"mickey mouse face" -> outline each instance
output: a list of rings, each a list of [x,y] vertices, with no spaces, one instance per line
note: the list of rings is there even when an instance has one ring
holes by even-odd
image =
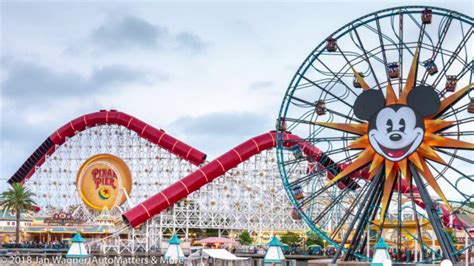
[[[432,87],[428,86],[417,86],[412,89],[407,97],[407,105],[397,104],[385,106],[385,99],[381,91],[377,90],[368,90],[362,93],[356,100],[354,106],[354,112],[355,116],[361,119],[369,121],[369,142],[374,150],[385,158],[394,162],[402,160],[414,152],[419,146],[423,140],[425,128],[424,129],[423,118],[434,114],[438,111],[440,104],[439,97]]]
[[[370,123],[369,135],[369,141],[376,152],[382,155],[386,158],[392,161],[398,161],[403,159],[416,150],[423,140],[424,131],[423,124],[419,117],[412,108],[402,105],[393,105],[382,109],[377,114],[373,122]]]

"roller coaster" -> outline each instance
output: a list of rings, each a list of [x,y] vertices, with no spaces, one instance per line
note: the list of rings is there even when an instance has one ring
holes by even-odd
[[[297,71],[285,95],[275,129],[251,138],[211,161],[206,161],[205,153],[130,115],[114,110],[106,110],[84,115],[70,121],[50,135],[7,182],[22,182],[37,194],[41,209],[37,215],[50,216],[62,210],[91,224],[102,215],[111,216],[114,225],[105,237],[92,240],[88,245],[103,252],[130,253],[155,250],[172,233],[178,233],[187,240],[192,238],[192,230],[216,229],[219,234],[231,235],[248,229],[257,239],[267,238],[277,230],[309,230],[338,249],[333,260],[370,260],[370,246],[383,236],[398,250],[403,246],[418,247],[421,253],[418,262],[438,261],[444,258],[457,261],[472,248],[474,235],[472,195],[472,133],[474,106],[473,87],[474,65],[467,48],[472,44],[473,18],[441,8],[413,6],[387,9],[364,16],[342,27],[317,46]],[[399,160],[389,157],[402,152],[396,149],[384,155],[370,139],[368,131],[374,129],[375,117],[364,119],[363,112],[356,110],[358,100],[370,94],[380,94],[384,102],[379,109],[392,108],[392,113],[407,107],[414,96],[409,95],[423,85],[432,91],[440,106],[421,120],[422,140],[417,149]],[[99,154],[114,155],[125,162],[132,178],[129,192],[120,184],[116,197],[125,197],[124,204],[113,204],[113,208],[94,209],[80,192],[80,172],[90,166],[84,163]],[[398,138],[402,137],[407,117],[401,117]],[[99,196],[106,201],[110,196],[108,190],[99,190]]]

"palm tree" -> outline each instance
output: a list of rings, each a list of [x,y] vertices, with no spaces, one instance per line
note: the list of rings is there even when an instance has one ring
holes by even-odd
[[[36,195],[27,189],[25,189],[21,183],[12,183],[10,189],[5,191],[0,194],[0,207],[7,211],[11,211],[16,213],[16,244],[19,244],[20,219],[20,215],[22,211],[31,210],[36,204],[33,198]]]

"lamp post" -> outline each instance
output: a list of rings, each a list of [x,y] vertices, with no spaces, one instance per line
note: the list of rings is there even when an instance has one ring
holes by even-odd
[[[263,263],[271,263],[272,265],[281,263],[285,258],[284,256],[281,248],[283,245],[278,239],[276,236],[273,236],[271,240],[268,244],[268,249],[265,255]]]
[[[174,264],[175,263],[182,263],[184,259],[184,254],[182,249],[180,246],[181,241],[178,238],[176,234],[173,234],[171,238],[168,242],[169,245],[167,250],[164,256],[166,262]]]

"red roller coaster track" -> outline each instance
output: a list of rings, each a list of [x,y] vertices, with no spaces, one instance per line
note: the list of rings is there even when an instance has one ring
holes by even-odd
[[[9,183],[18,182],[23,182],[32,176],[38,167],[43,164],[47,156],[53,154],[57,148],[69,138],[90,127],[110,124],[121,125],[135,132],[141,137],[161,147],[171,153],[190,162],[195,165],[200,165],[205,161],[206,155],[200,151],[166,134],[163,130],[157,129],[134,117],[114,110],[108,111],[103,110],[81,116],[65,124],[46,139],[24,163],[20,168],[8,181]],[[276,147],[276,132],[272,131],[250,139],[239,145],[212,161],[138,205],[123,214],[124,221],[132,227],[136,227],[203,186],[255,155],[265,150]],[[301,147],[306,156],[325,167],[331,167],[338,173],[346,166],[342,164],[338,165],[317,148],[290,133],[284,133],[284,146],[294,145],[296,141]],[[362,169],[337,184],[340,189],[352,189],[358,185],[350,179],[359,177],[368,178],[367,169]],[[449,224],[450,211],[444,206],[440,205],[445,224]],[[417,188],[413,186],[413,192],[417,205],[424,208],[424,205],[419,197]],[[402,179],[401,192],[408,194],[410,186]],[[462,226],[467,223],[455,218],[453,222],[454,226]],[[328,174],[328,179],[332,178],[333,174]]]
[[[249,158],[267,149],[276,147],[276,132],[272,131],[247,140],[239,145],[175,183],[124,213],[123,218],[126,223],[135,228],[172,205],[228,171]],[[346,166],[342,164],[338,165],[317,148],[306,142],[297,136],[290,133],[284,133],[284,145],[289,146],[294,145],[296,141],[301,147],[306,156],[327,168],[332,167],[338,172]],[[355,184],[349,178],[338,183],[339,189],[354,188]],[[445,206],[440,205],[445,225],[449,225],[450,219],[450,212]],[[425,207],[419,195],[417,187],[412,186],[415,203],[421,207]],[[369,174],[366,168],[353,173],[350,177],[355,178],[359,177],[368,178]],[[409,194],[410,188],[408,183],[402,178],[401,191],[406,194]],[[464,226],[466,223],[454,216],[453,226],[460,227]],[[331,179],[335,176],[328,173],[328,178]]]
[[[36,169],[44,163],[46,156],[50,155],[69,138],[90,127],[105,125],[112,125],[114,124],[123,126],[135,132],[141,137],[157,145],[171,153],[190,162],[195,165],[200,165],[206,160],[206,154],[188,145],[165,133],[163,130],[155,128],[140,120],[123,112],[102,110],[102,111],[92,113],[81,116],[65,124],[47,138],[33,153],[23,164],[18,170],[8,181],[9,183],[18,182],[23,182],[29,178],[35,173]]]
[[[267,133],[257,136],[246,141],[227,152],[160,192],[151,197],[123,214],[124,221],[134,227],[141,224],[190,194],[238,165],[242,162],[247,160],[251,157],[265,150],[276,147],[276,132],[272,131]],[[288,133],[284,134],[285,140],[293,140],[298,142],[302,147],[303,152],[308,156],[319,162],[324,155],[320,150],[308,143],[303,141],[297,136]],[[326,157],[323,164],[325,166],[335,166],[338,172],[342,170],[333,161]],[[343,188],[350,185],[351,180],[345,180],[346,184],[342,184],[338,187]],[[292,143],[286,141],[285,145],[293,145],[296,143]]]

